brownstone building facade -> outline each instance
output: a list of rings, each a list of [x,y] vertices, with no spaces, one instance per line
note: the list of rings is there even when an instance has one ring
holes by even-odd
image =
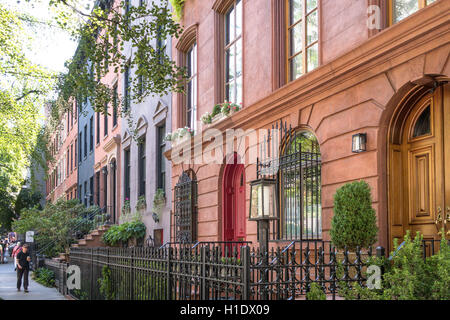
[[[199,122],[201,115],[212,110],[214,105],[225,100],[241,104],[243,109],[207,126],[222,131],[224,138],[226,129],[269,129],[281,123],[310,144],[304,152],[315,156],[309,160],[296,160],[300,171],[280,167],[275,176],[278,182],[279,203],[278,222],[272,229],[272,238],[288,243],[292,240],[313,239],[328,239],[333,211],[333,196],[337,188],[348,182],[365,179],[370,185],[379,229],[378,244],[389,247],[392,239],[402,237],[406,230],[421,231],[426,238],[437,238],[447,213],[450,221],[450,90],[448,83],[450,75],[450,1],[352,0],[186,0],[181,22],[185,29],[180,39],[173,41],[173,56],[180,65],[186,66],[189,72],[188,91],[173,97],[172,128],[189,127],[196,131],[190,145],[192,150],[199,146],[205,148],[209,143],[194,139],[207,131]],[[187,239],[193,241],[244,240],[256,242],[257,222],[249,221],[250,189],[249,182],[257,178],[257,164],[244,161],[240,164],[206,163],[192,159],[189,163],[173,163],[172,172],[173,203],[172,226],[172,241]],[[364,152],[352,153],[352,139],[355,134],[363,134],[367,142]],[[287,155],[292,149],[289,141],[281,137],[280,155]],[[234,151],[224,148],[223,159],[233,158]],[[293,183],[302,186],[292,195],[287,186]],[[315,173],[313,181],[307,175],[308,167]],[[165,154],[173,162],[173,149]],[[294,172],[294,181],[284,179]],[[187,208],[181,203],[187,199],[191,202]],[[253,151],[247,146],[246,157]],[[188,195],[183,191],[189,185]],[[264,156],[258,152],[259,161]]]

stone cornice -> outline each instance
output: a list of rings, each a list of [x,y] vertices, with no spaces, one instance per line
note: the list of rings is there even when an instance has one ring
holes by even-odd
[[[113,148],[120,145],[120,143],[121,139],[119,134],[117,134],[111,139],[103,146],[103,150],[106,152],[110,152]]]
[[[363,43],[324,65],[287,84],[264,98],[220,122],[209,127],[223,131],[230,128],[240,128],[245,129],[267,117],[268,113],[275,112],[282,117],[288,109],[295,105],[300,109],[311,105],[369,79],[430,50],[430,46],[425,46],[426,43],[432,43],[435,48],[450,42],[450,14],[450,1],[438,1],[396,24],[384,30]],[[164,154],[171,161],[171,149]]]

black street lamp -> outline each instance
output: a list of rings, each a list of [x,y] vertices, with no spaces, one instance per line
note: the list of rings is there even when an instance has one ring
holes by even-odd
[[[263,178],[250,182],[250,206],[249,221],[258,221],[258,239],[260,246],[260,251],[262,255],[265,268],[263,274],[263,282],[268,284],[269,235],[270,220],[277,220],[278,205],[276,189],[276,179],[269,179]],[[262,287],[262,296],[263,300],[268,300],[268,293],[267,288]]]

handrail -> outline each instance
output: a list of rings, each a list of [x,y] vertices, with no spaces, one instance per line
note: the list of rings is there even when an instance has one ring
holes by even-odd
[[[82,224],[84,224],[86,219],[92,219],[103,212],[103,208],[96,208],[98,209],[90,213],[80,221],[68,231],[68,234],[73,234],[77,232]],[[44,250],[46,250],[52,246],[56,243],[56,240],[52,240],[44,246],[43,247],[38,249],[36,253],[36,255],[40,255]],[[104,222],[102,218],[102,223],[103,223],[109,220],[107,218]],[[98,225],[95,226],[98,227]]]

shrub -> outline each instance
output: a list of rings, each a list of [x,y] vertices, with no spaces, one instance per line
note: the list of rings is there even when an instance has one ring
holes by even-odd
[[[306,295],[306,299],[309,300],[326,300],[326,295],[321,287],[315,282],[313,282],[310,286],[310,288]]]
[[[48,202],[43,210],[35,208],[27,209],[23,209],[20,218],[13,222],[13,230],[19,234],[23,234],[29,230],[35,230],[35,240],[39,245],[40,248],[45,248],[43,253],[51,258],[61,252],[65,252],[76,239],[77,236],[86,234],[94,228],[95,219],[89,219],[95,212],[99,208],[94,206],[86,208],[76,200],[65,201],[60,199],[55,204]]]
[[[112,283],[111,276],[111,270],[108,266],[104,265],[102,269],[102,277],[98,279],[99,287],[100,285],[99,290],[106,300],[114,300],[115,296],[115,294]]]
[[[102,236],[102,240],[105,244],[113,246],[120,242],[127,242],[128,240],[133,238],[140,239],[144,237],[146,232],[146,228],[145,224],[140,221],[135,220],[133,221],[126,222],[120,225],[115,225],[109,228]]]
[[[401,249],[391,254],[392,259],[385,264],[386,271],[382,277],[382,288],[379,290],[371,290],[354,284],[352,288],[348,286],[341,286],[340,294],[347,299],[374,300],[450,300],[450,246],[445,239],[442,239],[439,252],[431,257],[423,258],[423,252],[421,246],[423,238],[418,232],[414,240],[411,240],[409,231],[404,237],[404,243]],[[394,247],[398,247],[396,242]]]
[[[377,236],[378,229],[376,225],[376,218],[375,211],[372,207],[372,199],[369,185],[364,180],[347,184],[338,189],[334,197],[334,214],[330,232],[332,243],[339,249],[343,249],[346,245],[349,250],[355,250],[358,245],[362,248],[367,248],[375,243]]]
[[[36,269],[33,273],[33,279],[37,282],[47,287],[54,287],[55,285],[55,275],[53,271],[44,267]]]

